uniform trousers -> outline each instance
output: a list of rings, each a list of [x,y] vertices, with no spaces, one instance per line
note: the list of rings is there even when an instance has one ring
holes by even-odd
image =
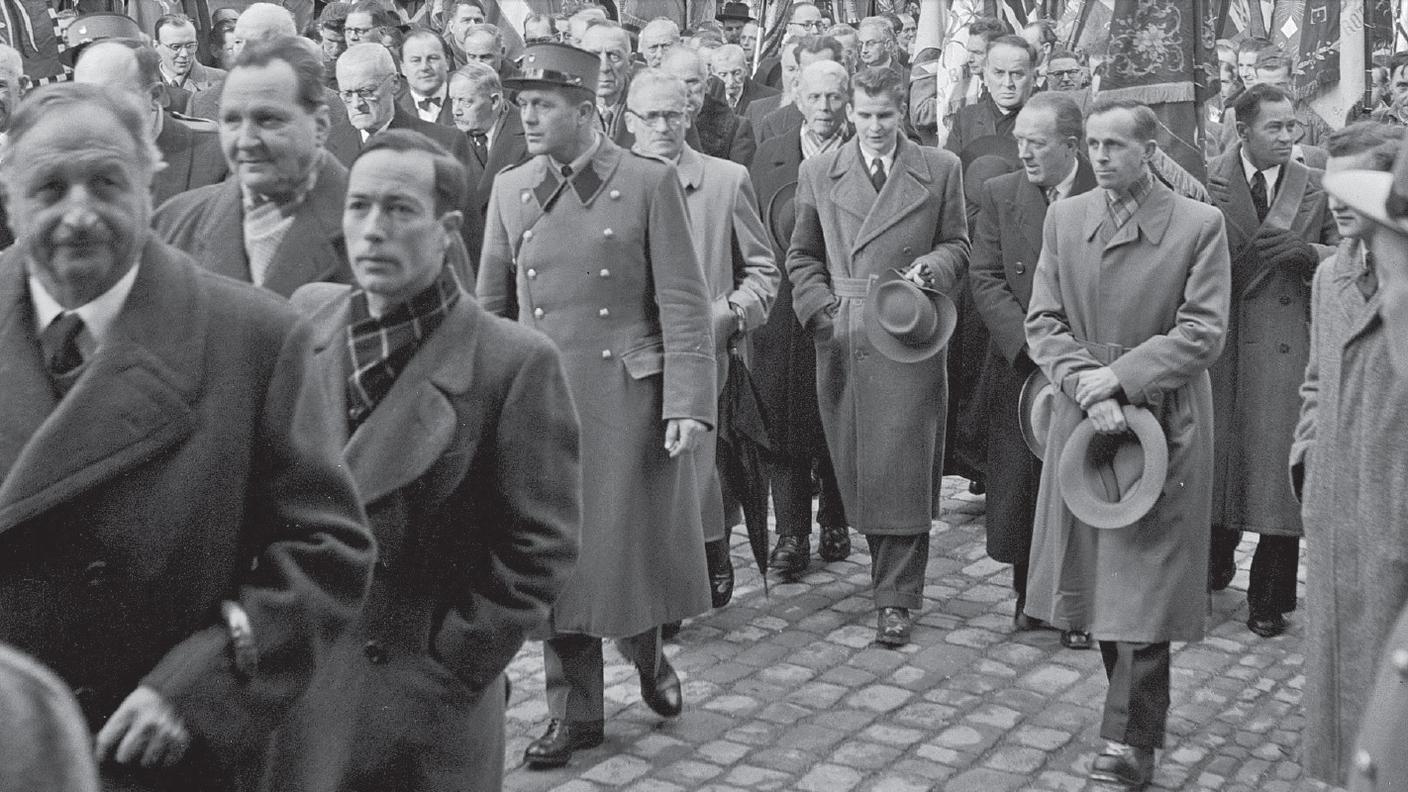
[[[1296,595],[1299,548],[1299,537],[1264,534],[1259,536],[1251,567],[1247,594],[1250,615],[1267,617],[1296,610]],[[1233,555],[1241,537],[1241,532],[1215,527],[1213,531],[1213,565],[1217,566],[1218,561],[1230,565],[1234,563]]]
[[[559,633],[544,641],[545,688],[550,718],[572,722],[599,722],[604,720],[604,668],[601,637],[572,633]],[[617,639],[618,649],[648,678],[656,678],[662,667],[662,645],[659,626],[633,636]]]
[[[778,532],[779,536],[809,536],[811,532],[812,460],[806,456],[789,457],[767,463],[767,468]],[[820,490],[816,519],[818,524],[827,527],[848,525],[833,467],[828,455],[823,454],[816,462],[815,468],[820,484]]]
[[[865,535],[871,555],[871,567],[875,608],[896,607],[916,610],[921,607],[930,541],[929,533],[925,532],[911,535]]]
[[[1170,642],[1139,643],[1101,640],[1099,644],[1107,675],[1108,687],[1102,718],[1101,738],[1142,749],[1162,748],[1170,699]]]

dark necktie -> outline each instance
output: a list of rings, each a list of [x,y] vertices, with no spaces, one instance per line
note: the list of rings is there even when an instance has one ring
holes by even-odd
[[[60,396],[66,394],[81,372],[83,361],[77,338],[84,328],[84,321],[74,312],[64,312],[57,317],[40,333],[39,342],[46,367]]]
[[[433,107],[437,113],[443,101],[438,97],[427,97],[418,101],[417,105],[422,112],[430,112]]]
[[[481,166],[485,165],[487,161],[488,146],[486,133],[479,131],[469,131],[468,136],[478,161]]]
[[[1378,282],[1372,253],[1365,251],[1363,268],[1354,282],[1363,297],[1367,302],[1377,292]]]
[[[1252,199],[1259,221],[1264,221],[1269,212],[1269,206],[1266,177],[1263,171],[1257,171],[1252,178],[1250,189]]]
[[[886,175],[883,162],[879,157],[873,159],[869,175],[870,180],[877,193],[881,192],[886,180]]]

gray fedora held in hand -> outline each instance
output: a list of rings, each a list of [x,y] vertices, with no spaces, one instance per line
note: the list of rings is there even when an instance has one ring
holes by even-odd
[[[892,270],[872,280],[863,307],[864,326],[869,342],[888,359],[903,363],[917,363],[932,357],[946,345],[956,326],[957,311],[952,301],[939,291],[919,286],[905,279],[899,270]]]
[[[1117,529],[1133,525],[1149,513],[1161,495],[1168,468],[1168,450],[1165,435],[1155,416],[1148,409],[1125,405],[1122,409],[1130,430],[1117,434],[1097,433],[1090,418],[1083,419],[1069,437],[1060,458],[1058,474],[1061,491],[1067,507],[1078,520],[1099,529]]]

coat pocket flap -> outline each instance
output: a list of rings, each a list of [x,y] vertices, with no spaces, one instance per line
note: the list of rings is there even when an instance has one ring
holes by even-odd
[[[621,354],[621,359],[629,375],[634,379],[638,380],[653,375],[662,374],[664,366],[664,354],[663,341],[658,337],[654,337]]]

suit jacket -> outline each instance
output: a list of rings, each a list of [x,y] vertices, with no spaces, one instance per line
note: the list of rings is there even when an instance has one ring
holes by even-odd
[[[794,102],[790,102],[767,113],[764,117],[761,130],[757,133],[756,138],[760,143],[775,137],[791,135],[799,131],[804,122],[805,118]]]
[[[958,108],[944,147],[953,153],[961,155],[965,146],[976,140],[997,134],[997,123],[1000,112],[990,95],[984,95],[978,102]]]
[[[442,322],[422,343],[383,400],[349,438],[345,421],[338,421],[347,465],[361,494],[380,551],[367,606],[294,718],[288,764],[295,767],[312,746],[332,748],[331,729],[358,749],[349,761],[354,779],[400,760],[397,748],[409,742],[432,745],[444,771],[458,769],[458,789],[499,789],[503,732],[503,688],[496,682],[532,628],[544,620],[576,561],[581,493],[577,419],[557,352],[543,335],[488,314],[464,293]],[[346,344],[352,286],[309,283],[293,295],[292,305],[308,319],[320,383],[339,405],[345,400],[349,371]],[[378,646],[392,662],[375,663],[364,649]],[[302,761],[327,768],[322,756],[304,756]],[[319,783],[328,788],[345,788],[327,776]],[[286,777],[283,788],[307,788]]]
[[[472,269],[476,274],[484,236],[484,224],[490,196],[495,178],[503,170],[526,162],[529,158],[520,115],[515,108],[510,108],[500,117],[493,134],[486,161],[483,165],[475,164],[471,171],[471,208],[466,214],[464,226],[464,239]]]
[[[153,206],[159,206],[176,194],[222,181],[228,170],[215,125],[202,119],[187,119],[168,113],[164,115],[161,131],[156,140],[157,148],[161,151],[166,167],[154,175],[152,187]]]
[[[263,286],[286,297],[301,285],[315,281],[352,282],[351,269],[337,240],[341,233],[341,221],[347,182],[347,169],[325,152],[321,157],[316,184],[296,210],[295,218],[270,263]],[[238,178],[231,178],[222,183],[197,188],[163,204],[153,216],[153,226],[165,241],[189,253],[203,268],[249,283],[251,276],[244,246],[242,194]]]
[[[408,86],[403,81],[396,95],[398,106],[414,117],[419,118],[419,109],[416,105]],[[452,129],[456,129],[454,122],[452,103],[447,95],[440,106],[438,115],[435,124]]]
[[[309,671],[361,608],[374,550],[351,478],[341,466],[335,416],[313,376],[309,340],[282,299],[201,270],[184,254],[152,238],[142,249],[135,284],[110,331],[67,396],[58,401],[40,357],[23,263],[15,252],[0,257],[0,387],[6,406],[0,438],[0,639],[36,656],[71,684],[93,730],[140,684],[154,688],[170,703],[196,739],[192,751],[180,764],[123,788],[236,789],[259,770],[267,736],[308,680]],[[233,600],[247,613],[258,653],[256,669],[237,669],[220,602]]]
[[[793,286],[793,309],[802,325],[811,329],[816,343],[818,405],[847,518],[864,534],[926,534],[940,505],[947,402],[944,353],[911,364],[892,361],[870,343],[863,318],[864,286],[856,287],[893,269],[924,263],[938,288],[956,301],[956,289],[967,266],[969,247],[960,162],[954,154],[912,143],[900,136],[890,174],[877,195],[856,140],[801,163],[796,198],[796,222],[787,256],[787,270]],[[890,461],[903,452],[909,463],[897,467]],[[864,474],[875,469],[888,471],[884,477]],[[901,449],[894,438],[905,438]]]
[[[738,101],[731,108],[738,116],[746,116],[746,111],[750,104],[756,100],[771,97],[781,96],[781,91],[776,88],[765,85],[752,78],[745,78]]]
[[[184,82],[179,87],[193,94],[212,88],[218,85],[222,85],[227,73],[226,71],[212,66],[208,66],[196,60],[192,65]]]
[[[755,139],[760,145],[763,141],[762,135],[764,120],[768,114],[783,107],[787,104],[794,104],[789,100],[784,100],[781,94],[770,97],[766,97],[750,102],[739,114],[748,121],[753,130]]]

